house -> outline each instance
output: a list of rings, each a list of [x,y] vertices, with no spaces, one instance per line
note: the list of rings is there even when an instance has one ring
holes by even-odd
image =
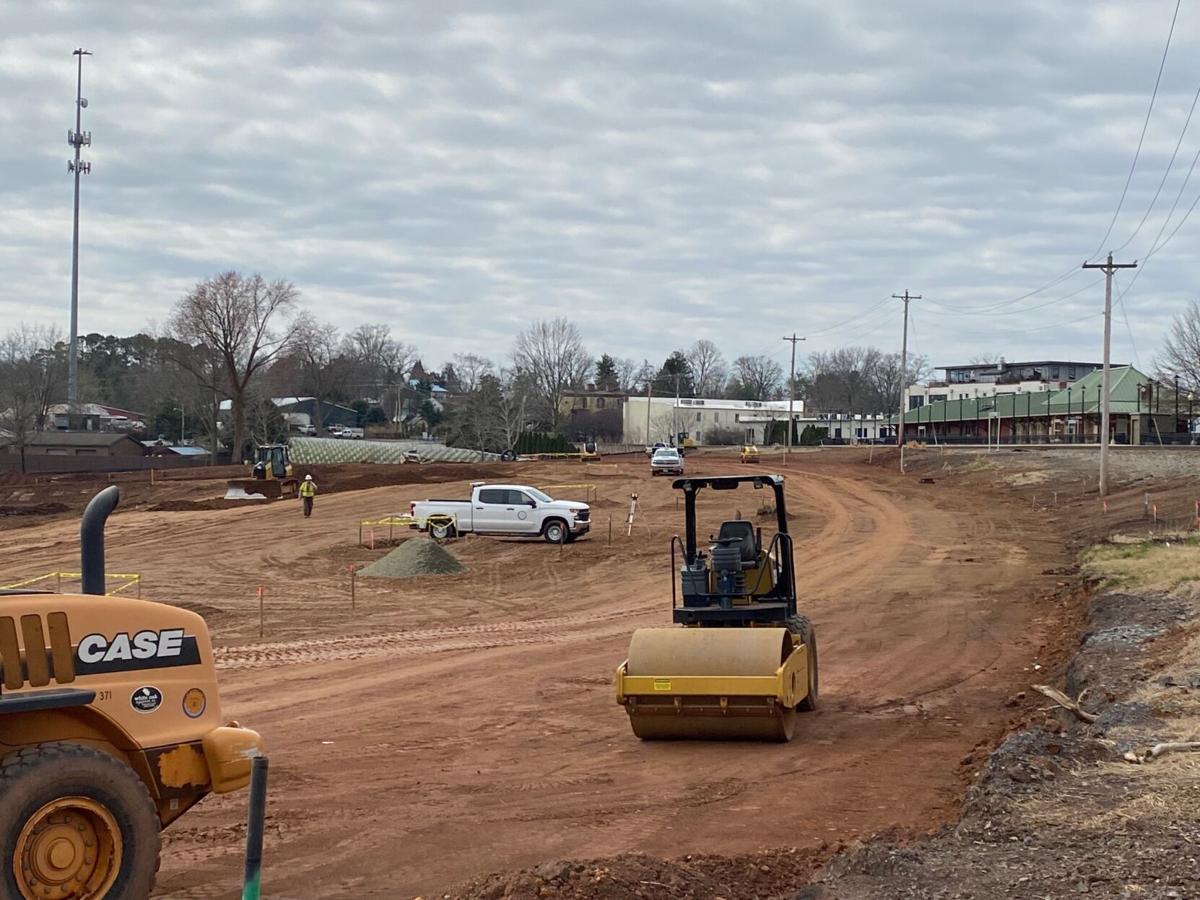
[[[68,430],[99,431],[130,431],[143,432],[146,427],[144,414],[139,412],[99,403],[79,403],[76,412],[72,417],[67,403],[51,404],[47,409],[47,427],[62,431]]]
[[[298,426],[317,424],[324,428],[330,428],[334,426],[354,427],[359,425],[359,413],[351,407],[326,401],[318,401],[312,397],[277,397],[270,400],[288,424]],[[232,409],[232,400],[222,400],[219,405],[219,412],[228,416]]]
[[[162,457],[173,457],[198,458],[210,455],[210,451],[204,447],[192,445],[172,445],[160,440],[141,442],[146,449],[147,455]]]
[[[46,431],[34,433],[24,447],[25,456],[120,457],[141,457],[145,455],[145,449],[141,442],[127,434],[116,432],[77,432]],[[14,440],[10,439],[0,447],[3,452],[12,453],[19,452]]]

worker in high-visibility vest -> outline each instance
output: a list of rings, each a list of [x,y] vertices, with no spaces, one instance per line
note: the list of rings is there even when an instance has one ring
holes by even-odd
[[[317,486],[310,473],[300,485],[299,494],[302,500],[304,516],[311,517]]]

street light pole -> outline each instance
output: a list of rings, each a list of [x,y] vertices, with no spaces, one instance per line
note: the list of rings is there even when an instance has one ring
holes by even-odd
[[[81,113],[88,103],[82,95],[82,60],[85,55],[92,55],[90,51],[79,48],[72,52],[78,57],[77,78],[76,119],[74,130],[69,133],[69,143],[74,149],[74,158],[68,162],[68,171],[74,173],[74,194],[71,293],[70,326],[68,366],[68,429],[73,425],[72,419],[78,416],[78,260],[80,192],[80,175],[90,173],[91,164],[80,160],[81,147],[91,145],[91,134],[81,131]]]

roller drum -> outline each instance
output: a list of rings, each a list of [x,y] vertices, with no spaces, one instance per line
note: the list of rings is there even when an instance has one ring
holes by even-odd
[[[625,672],[630,676],[649,676],[669,683],[670,679],[691,676],[713,677],[772,677],[795,650],[794,636],[785,628],[674,628],[638,629],[632,637]],[[641,739],[687,739],[785,741],[792,739],[796,709],[783,706],[775,695],[740,696],[733,688],[726,696],[686,696],[666,691],[629,697],[626,707],[634,734]]]
[[[632,637],[628,656],[627,671],[629,675],[765,676],[773,674],[792,652],[794,639],[786,628],[694,628],[664,627],[636,629]]]

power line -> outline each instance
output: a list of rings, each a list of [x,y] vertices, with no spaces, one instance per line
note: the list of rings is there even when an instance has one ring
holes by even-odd
[[[1097,247],[1088,258],[1094,258],[1101,252],[1113,229],[1119,216],[1135,171],[1156,99],[1182,0],[1177,0],[1152,93],[1133,160],[1116,209],[1108,227]]]
[[[1155,205],[1168,178],[1189,127],[1198,101],[1200,101],[1200,87],[1198,87],[1176,144],[1164,172],[1151,201],[1137,226],[1127,239],[1113,251],[1118,252],[1128,246],[1140,231],[1149,217]],[[1195,167],[1195,158],[1191,166]]]
[[[1193,173],[1200,158],[1200,149],[1198,149],[1181,184],[1171,208],[1164,220],[1149,250],[1142,261],[1142,265],[1135,273],[1118,297],[1118,302],[1123,303],[1124,298],[1131,289],[1150,260],[1168,243],[1172,240],[1200,202],[1200,193],[1196,198],[1172,231],[1165,239],[1160,240],[1177,208],[1187,184]]]
[[[1034,306],[1007,312],[990,312],[986,310],[961,310],[933,300],[927,301],[944,310],[946,315],[963,316],[987,315],[991,318],[998,316],[1021,315],[1047,307],[1069,299],[1099,284],[1102,279],[1096,279],[1069,293],[1055,298],[1049,301]]]
[[[845,325],[864,317],[870,313],[881,308],[888,303],[888,299],[884,299],[878,303],[854,315],[849,318],[824,328],[809,332],[807,336],[812,336],[826,333],[837,329]]]

